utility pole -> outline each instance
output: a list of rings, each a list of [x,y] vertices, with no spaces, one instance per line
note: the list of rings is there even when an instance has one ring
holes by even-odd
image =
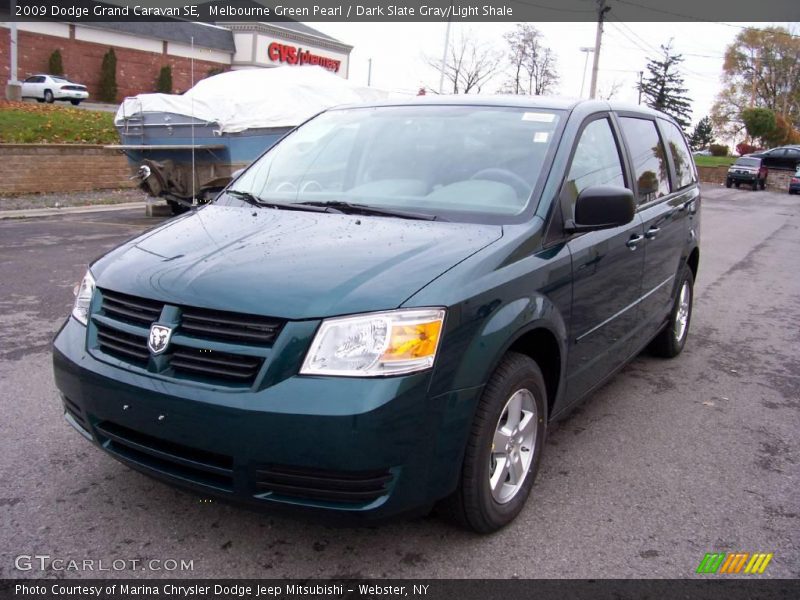
[[[583,98],[584,89],[586,72],[588,61],[589,54],[594,52],[594,48],[590,47],[581,47],[580,51],[585,53],[585,58],[583,74],[582,78],[581,85],[580,97]]]
[[[9,79],[6,88],[6,100],[18,101],[21,100],[21,85],[17,78],[18,54],[18,46],[17,23],[13,20],[10,25],[10,66]]]
[[[760,69],[760,56],[757,49],[753,49],[753,55],[754,67],[753,72],[750,105],[751,108],[755,107],[756,99],[756,92],[757,88],[756,84],[758,73]]]
[[[638,100],[638,104],[641,105],[642,94],[643,72],[644,71],[639,71],[639,75]]]
[[[449,15],[446,28],[444,47],[440,74],[439,89],[438,91],[440,95],[443,94],[444,79],[447,62],[447,55],[449,46],[449,42],[451,26],[451,18]],[[451,0],[449,14],[452,15],[453,9],[453,3]]]
[[[367,86],[370,87],[371,85],[372,65],[372,58],[368,58],[368,69],[367,82]]]
[[[592,99],[596,98],[597,79],[599,67],[600,52],[603,32],[603,24],[605,15],[611,8],[606,6],[606,0],[597,0],[598,12],[598,17],[596,35],[590,91],[590,98]]]

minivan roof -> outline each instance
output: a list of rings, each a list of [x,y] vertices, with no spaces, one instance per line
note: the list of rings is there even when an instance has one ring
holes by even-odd
[[[589,113],[604,110],[611,110],[625,112],[633,112],[653,116],[657,116],[672,120],[668,115],[645,106],[615,101],[593,100],[556,96],[494,95],[428,95],[399,100],[387,100],[378,102],[338,107],[342,108],[358,106],[363,107],[422,105],[493,106],[563,110],[572,111],[580,106],[581,112]]]

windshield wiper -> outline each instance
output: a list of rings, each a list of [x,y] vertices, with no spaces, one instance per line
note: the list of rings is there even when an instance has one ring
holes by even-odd
[[[329,212],[329,208],[312,205],[305,205],[305,203],[286,203],[268,200],[263,199],[249,192],[238,190],[226,190],[226,193],[241,199],[254,206],[270,208],[291,210],[313,212]]]
[[[385,208],[380,208],[358,203],[353,203],[342,201],[307,201],[299,203],[305,206],[309,206],[331,208],[350,214],[354,213],[369,216],[391,216],[408,219],[435,221],[447,221],[436,215]]]
[[[242,191],[238,190],[229,190],[231,189],[225,191],[225,193],[234,196],[243,200],[249,204],[260,207],[264,206],[258,197],[249,192]]]

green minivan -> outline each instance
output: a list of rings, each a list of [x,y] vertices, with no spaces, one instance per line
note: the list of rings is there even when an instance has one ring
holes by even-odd
[[[330,109],[305,122],[258,158],[209,204],[134,238],[92,263],[77,291],[74,310],[54,341],[54,368],[67,422],[88,439],[130,467],[196,492],[253,504],[368,521],[429,511],[438,501],[471,530],[489,533],[509,523],[521,510],[533,485],[548,428],[646,347],[662,357],[677,356],[687,340],[699,254],[700,191],[695,167],[682,131],[669,116],[643,107],[539,97],[449,97]]]

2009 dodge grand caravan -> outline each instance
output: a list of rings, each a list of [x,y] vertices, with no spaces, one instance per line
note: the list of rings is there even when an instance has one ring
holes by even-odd
[[[443,498],[464,524],[482,533],[497,530],[518,515],[534,483],[548,423],[565,413],[648,345],[665,358],[680,354],[687,337],[697,270],[700,196],[695,167],[681,131],[669,117],[646,108],[543,98],[445,98],[335,109],[312,118],[260,157],[210,204],[133,239],[93,263],[79,287],[74,310],[54,342],[54,367],[67,421],[84,436],[130,467],[200,492],[266,505],[374,518],[427,509]]]

